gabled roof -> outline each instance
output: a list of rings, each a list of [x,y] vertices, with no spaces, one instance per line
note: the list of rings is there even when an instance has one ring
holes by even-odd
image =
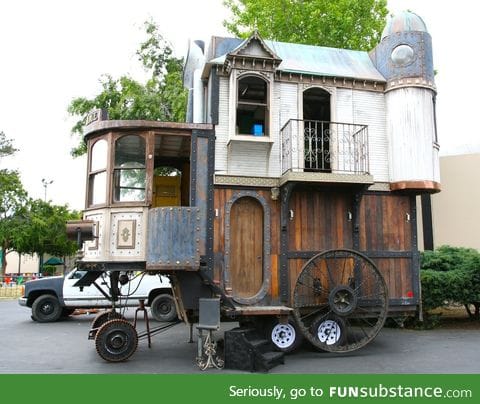
[[[281,62],[277,70],[288,73],[297,73],[324,76],[341,77],[382,82],[387,81],[374,66],[367,52],[344,49],[331,48],[318,46],[289,43],[265,40],[264,44]],[[252,37],[246,40],[235,38],[213,37],[207,58],[207,65],[223,65],[228,54],[243,49]]]
[[[234,49],[227,54],[228,57],[233,57],[238,56],[271,59],[278,61],[282,60],[268,47],[263,39],[259,35],[256,29],[253,34],[247,39],[242,42]]]

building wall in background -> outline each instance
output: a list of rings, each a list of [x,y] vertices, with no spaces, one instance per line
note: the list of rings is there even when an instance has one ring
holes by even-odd
[[[435,249],[442,245],[447,245],[480,249],[480,153],[459,155],[443,156],[440,159],[441,183],[442,191],[432,196],[433,236]],[[418,240],[422,239],[421,233]]]

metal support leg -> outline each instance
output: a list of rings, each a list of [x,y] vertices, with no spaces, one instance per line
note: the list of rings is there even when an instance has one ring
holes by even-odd
[[[135,312],[134,325],[135,330],[136,328],[138,314],[141,310],[142,311],[144,315],[144,319],[146,326],[148,345],[149,349],[151,346],[151,337],[150,333],[149,320],[147,311],[145,307],[145,300],[140,298],[139,302],[139,306],[136,310]]]
[[[202,329],[198,329],[197,362],[200,369],[203,370],[214,367],[221,370],[224,366],[224,361],[218,357],[216,349],[217,345],[213,338],[213,330],[208,329],[205,338],[203,338]]]
[[[191,343],[195,342],[193,340],[193,325],[191,322],[189,325],[189,341],[187,342]]]

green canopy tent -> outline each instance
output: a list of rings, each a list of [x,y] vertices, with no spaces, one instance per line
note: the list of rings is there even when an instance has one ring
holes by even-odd
[[[64,265],[64,261],[59,258],[55,257],[50,257],[48,260],[43,263],[44,267],[46,265],[50,265],[54,266],[59,265]]]

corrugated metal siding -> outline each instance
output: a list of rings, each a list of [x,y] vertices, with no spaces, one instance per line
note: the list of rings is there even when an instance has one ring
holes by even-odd
[[[405,181],[428,180],[439,181],[437,150],[433,147],[434,135],[434,122],[432,92],[426,89],[418,88],[402,88],[386,93],[388,117],[388,133],[390,144],[391,166],[391,181]]]
[[[386,131],[386,115],[385,98],[383,93],[338,88],[336,100],[337,106],[336,112],[337,114],[336,120],[340,122],[360,124],[368,125],[369,141],[369,154],[370,160],[369,169],[376,182],[384,182],[389,180],[388,145],[388,141]]]

